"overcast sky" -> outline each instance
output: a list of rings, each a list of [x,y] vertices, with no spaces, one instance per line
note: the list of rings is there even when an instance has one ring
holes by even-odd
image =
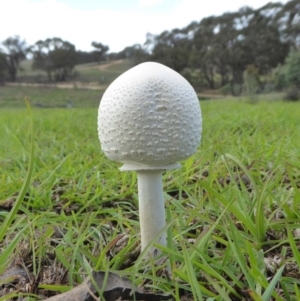
[[[221,14],[228,11],[236,11],[243,6],[250,6],[257,9],[270,1],[266,0],[142,0],[0,0],[0,42],[10,36],[17,35],[26,40],[28,44],[32,44],[39,40],[54,37],[59,37],[74,44],[78,50],[92,51],[91,42],[96,41],[108,45],[111,51],[121,51],[125,47],[138,43],[143,44],[146,39],[146,33],[158,34],[165,30],[184,27],[193,21],[199,21],[204,17]],[[287,0],[280,0],[285,4]]]

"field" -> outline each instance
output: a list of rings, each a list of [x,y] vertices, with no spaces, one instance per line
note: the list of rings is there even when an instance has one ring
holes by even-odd
[[[104,91],[103,89],[66,89],[55,87],[50,88],[46,86],[39,87],[17,86],[5,86],[0,88],[0,109],[25,108],[26,105],[24,100],[25,96],[28,96],[31,106],[39,108],[68,108],[66,107],[82,108],[97,107]]]
[[[158,265],[145,253],[140,254],[140,242],[136,175],[132,172],[119,172],[120,165],[110,161],[102,154],[97,135],[97,108],[103,90],[65,89],[18,87],[0,87],[0,222],[0,300],[8,300],[18,296],[20,300],[39,300],[33,296],[48,297],[68,290],[81,282],[93,270],[117,273],[128,278],[136,285],[146,290],[171,294],[175,300],[300,300],[300,224],[300,139],[300,104],[280,101],[261,101],[255,104],[233,99],[202,101],[203,133],[201,145],[195,155],[182,163],[182,169],[167,172],[164,176],[164,186],[168,227],[168,246],[161,249],[164,264]],[[26,107],[24,98],[28,94],[31,109]],[[170,267],[170,276],[166,277],[166,264]]]
[[[116,60],[118,61],[106,62],[100,64],[96,63],[92,63],[77,65],[74,71],[76,75],[73,80],[78,82],[82,82],[86,84],[101,85],[106,85],[113,81],[116,77],[127,70],[133,66],[133,62],[130,60]],[[22,72],[18,75],[18,81],[22,82],[35,83],[44,83],[48,80],[45,72],[38,70],[32,70],[31,66],[32,62],[31,60],[27,60],[21,62],[21,68]]]

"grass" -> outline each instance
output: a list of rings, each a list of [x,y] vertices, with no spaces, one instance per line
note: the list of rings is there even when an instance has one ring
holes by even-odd
[[[183,168],[164,174],[164,186],[169,235],[167,247],[160,247],[172,271],[170,280],[164,276],[164,266],[156,266],[146,253],[139,254],[139,231],[137,190],[135,173],[118,171],[119,164],[111,162],[101,153],[97,135],[97,108],[49,109],[33,109],[31,118],[28,109],[1,108],[0,115],[0,221],[8,227],[0,229],[0,275],[10,267],[22,267],[30,274],[29,286],[22,286],[16,281],[0,278],[0,300],[14,299],[23,294],[36,294],[40,296],[47,296],[67,290],[78,283],[93,269],[116,272],[129,278],[137,285],[150,290],[166,292],[172,294],[175,300],[289,300],[299,300],[300,290],[300,255],[299,251],[300,185],[300,108],[298,103],[271,102],[263,101],[253,105],[233,100],[202,102],[203,124],[203,137],[201,146],[195,156],[181,163]],[[39,97],[46,100],[44,93],[23,91],[18,94],[29,94],[32,102]],[[53,95],[46,98],[50,101],[58,99],[54,93],[72,93],[77,97],[78,91],[51,91]],[[21,97],[15,96],[16,102],[21,102]],[[61,95],[60,104],[65,101]]]
[[[26,87],[17,86],[19,87],[2,86],[0,89],[0,108],[5,108],[9,109],[14,108],[25,108],[24,98],[26,95],[30,96],[30,100],[32,107],[42,107],[46,108],[57,107],[67,107],[69,103],[73,107],[97,107],[104,91],[103,90],[81,89],[70,89],[52,88],[42,87],[38,88]]]

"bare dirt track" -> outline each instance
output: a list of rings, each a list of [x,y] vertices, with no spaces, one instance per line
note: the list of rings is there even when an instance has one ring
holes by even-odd
[[[116,61],[111,61],[111,62],[100,65],[95,66],[92,68],[98,68],[96,69],[104,70],[112,66],[120,64],[125,60],[114,60]]]

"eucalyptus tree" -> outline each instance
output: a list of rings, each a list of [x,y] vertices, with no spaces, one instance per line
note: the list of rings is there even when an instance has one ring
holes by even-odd
[[[117,53],[113,53],[109,54],[109,58],[116,59],[128,59],[132,61],[133,65],[136,65],[146,61],[150,60],[150,55],[146,48],[140,44],[137,43],[133,45],[125,47],[123,50]]]
[[[0,50],[0,85],[3,85],[5,81],[8,69],[7,58],[6,59],[6,54],[4,53]]]
[[[215,17],[210,17],[202,20],[199,24],[197,30],[193,31],[192,48],[190,60],[192,68],[200,70],[207,84],[210,89],[215,89],[215,71],[217,55],[216,41],[216,37],[214,32],[215,24]]]
[[[151,54],[150,59],[154,61],[159,62],[169,67],[178,72],[181,72],[184,68],[188,67],[190,41],[189,40],[187,34],[184,30],[174,29],[170,31],[165,31],[158,35],[149,35],[148,33],[148,38],[145,44],[152,50],[150,50]]]
[[[14,36],[6,39],[2,44],[4,47],[4,53],[6,54],[7,62],[6,64],[10,80],[14,82],[16,80],[17,74],[20,64],[22,60],[26,59],[26,44],[25,40],[21,40],[19,36]]]
[[[299,0],[292,0],[281,6],[281,9],[277,12],[276,17],[276,21],[278,25],[282,39],[283,39],[291,44],[292,48],[299,49],[300,45],[300,4]]]
[[[28,48],[28,51],[32,53],[33,57],[32,69],[42,70],[46,72],[48,76],[49,81],[55,80],[56,81],[65,81],[73,76],[74,67],[77,62],[78,55],[76,49],[74,45],[67,41],[65,41],[60,38],[49,38],[45,40],[38,40],[35,44]]]
[[[91,44],[95,49],[93,52],[94,54],[95,59],[99,65],[101,61],[105,60],[107,52],[109,51],[109,46],[102,44],[103,43],[93,41]]]
[[[265,6],[250,13],[250,17],[247,26],[245,26],[241,32],[243,37],[242,42],[243,51],[247,54],[247,65],[252,64],[256,65],[258,67],[260,74],[266,74],[268,73],[279,64],[282,64],[289,52],[290,42],[282,40],[276,19],[276,11],[280,11],[280,4],[274,4],[270,3]]]

